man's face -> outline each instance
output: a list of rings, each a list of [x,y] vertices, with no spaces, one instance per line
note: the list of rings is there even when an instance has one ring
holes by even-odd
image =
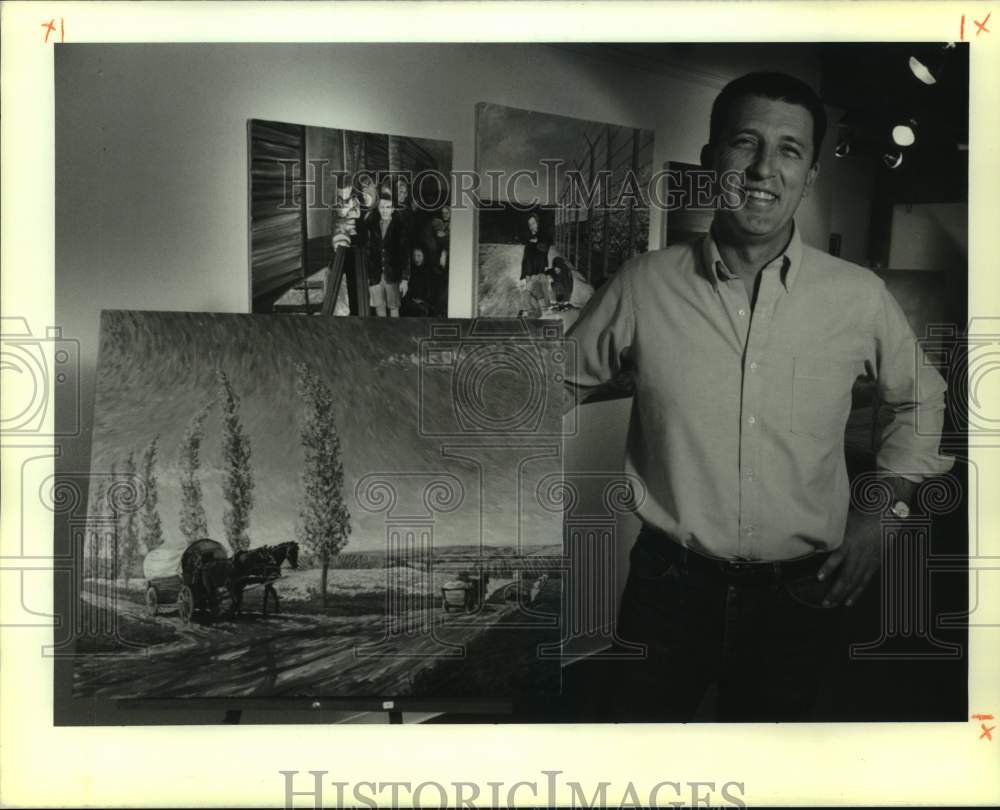
[[[422,266],[424,262],[424,254],[422,250],[418,249],[414,249],[412,256],[413,260],[413,264],[418,267]]]
[[[333,233],[353,236],[356,232],[356,221],[360,214],[359,205],[357,199],[349,187],[339,188],[337,201],[334,210]]]
[[[528,226],[530,234],[536,234],[538,230],[538,221],[535,217],[528,218]]]
[[[405,204],[408,198],[409,190],[408,185],[402,181],[398,184],[397,189],[398,204],[401,208]]]
[[[762,97],[747,97],[738,102],[731,112],[716,144],[707,146],[703,152],[703,162],[720,174],[733,171],[744,172],[742,190],[745,194],[745,206],[735,211],[719,210],[715,219],[724,229],[728,237],[740,243],[764,242],[783,233],[818,173],[818,165],[813,165],[813,121],[810,112],[802,106]]]
[[[450,207],[446,206],[441,209],[440,218],[447,224],[450,220]]]
[[[387,222],[391,219],[393,211],[393,204],[391,200],[385,199],[380,199],[378,206],[378,210],[380,218],[383,222]]]

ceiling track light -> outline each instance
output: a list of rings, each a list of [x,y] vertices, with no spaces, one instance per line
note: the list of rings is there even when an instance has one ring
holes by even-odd
[[[916,141],[918,125],[915,119],[910,118],[900,122],[893,126],[891,133],[892,140],[897,146],[904,147],[909,147]]]
[[[850,111],[843,114],[838,126],[838,138],[834,153],[837,158],[842,158],[847,156],[851,151],[853,144],[853,133],[850,125],[848,121],[851,115]]]
[[[956,46],[954,42],[950,42],[923,60],[914,55],[909,56],[909,69],[918,80],[927,85],[933,85],[940,81],[946,64],[951,52]]]
[[[902,152],[898,149],[889,149],[882,154],[882,163],[889,169],[897,169],[901,164],[903,159]]]

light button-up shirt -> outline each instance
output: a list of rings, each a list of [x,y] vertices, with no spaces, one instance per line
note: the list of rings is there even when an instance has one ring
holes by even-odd
[[[784,252],[762,270],[753,312],[742,280],[727,269],[712,238],[646,254],[631,261],[595,295],[567,336],[576,341],[577,371],[567,376],[571,385],[584,393],[631,370],[635,388],[624,467],[642,481],[645,496],[637,508],[641,517],[679,543],[705,554],[728,559],[779,560],[836,548],[842,541],[850,499],[843,441],[855,378],[871,375],[896,418],[884,428],[877,464],[883,469],[915,481],[950,468],[952,460],[937,454],[946,383],[923,358],[904,314],[876,274],[803,245],[796,230]]]

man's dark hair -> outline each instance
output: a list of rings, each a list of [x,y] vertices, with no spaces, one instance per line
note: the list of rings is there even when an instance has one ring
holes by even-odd
[[[805,83],[791,75],[775,72],[758,72],[745,75],[730,82],[723,88],[713,103],[710,120],[710,143],[715,146],[734,107],[743,99],[749,97],[762,97],[804,107],[810,112],[813,122],[813,145],[812,164],[817,162],[827,125],[827,118],[824,106],[817,94]]]

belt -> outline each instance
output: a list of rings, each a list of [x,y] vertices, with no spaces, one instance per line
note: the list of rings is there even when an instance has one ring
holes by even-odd
[[[640,534],[639,541],[649,543],[652,548],[677,562],[682,569],[733,582],[774,582],[782,580],[793,580],[815,575],[830,556],[830,552],[821,552],[790,560],[770,561],[755,561],[733,560],[710,557],[682,546],[659,530],[646,526]]]

